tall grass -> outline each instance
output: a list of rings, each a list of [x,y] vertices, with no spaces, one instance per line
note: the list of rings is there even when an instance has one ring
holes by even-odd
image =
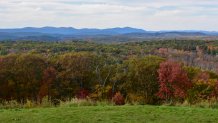
[[[1,103],[0,104],[0,109],[4,109],[21,108],[29,108],[46,107],[52,107],[56,106],[65,107],[71,107],[88,106],[111,106],[115,104],[111,101],[106,100],[102,101],[94,101],[90,99],[82,99],[74,98],[70,100],[65,101],[61,101],[59,100],[57,101],[61,103],[59,105],[55,105],[50,101],[46,99],[48,98],[43,98],[41,102],[42,103],[36,102],[35,102],[28,100],[24,103],[18,103],[18,102],[14,100],[8,101],[4,101]]]
[[[7,109],[24,108],[29,108],[48,107],[52,107],[56,106],[51,101],[47,100],[47,98],[42,98],[44,99],[40,102],[42,103],[33,102],[29,100],[28,100],[24,103],[18,103],[18,102],[14,100],[8,101],[2,101],[2,103],[0,103],[0,109]],[[90,99],[83,99],[73,98],[73,99],[65,101],[60,101],[60,104],[58,105],[57,106],[62,107],[72,107],[89,106],[111,106],[116,105],[111,101],[106,100],[102,101],[94,101]],[[218,109],[218,101],[216,100],[204,100],[200,101],[195,103],[196,104],[191,104],[187,101],[185,101],[182,103],[176,103],[172,104],[172,103],[169,104],[167,103],[161,105],[169,106],[173,106],[190,107],[207,108],[209,108]],[[142,104],[136,103],[127,103],[124,105],[140,105]]]
[[[73,98],[73,99],[66,101],[61,101],[60,106],[63,107],[71,107],[86,106],[104,106],[115,105],[110,101],[106,101],[108,100],[102,101],[94,101],[90,99],[83,99]]]
[[[201,100],[197,102],[190,104],[192,103],[190,103],[186,100],[182,103],[177,103],[171,106],[175,106],[190,107],[205,108],[213,108],[218,109],[218,101],[214,98],[211,99],[207,100]]]
[[[20,103],[15,100],[7,101],[2,101],[0,104],[0,109],[5,109],[20,108],[30,108],[45,107],[52,107],[54,106],[51,101],[50,102],[47,98],[43,98],[40,104],[39,102],[34,102],[30,100],[26,100],[24,103]]]

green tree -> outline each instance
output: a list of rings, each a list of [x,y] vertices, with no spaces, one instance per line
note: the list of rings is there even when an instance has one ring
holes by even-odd
[[[21,90],[19,83],[16,80],[16,74],[15,63],[16,59],[20,56],[16,55],[6,55],[8,56],[0,57],[0,99],[9,100],[14,99],[19,101],[20,90]]]
[[[127,61],[127,69],[128,69],[126,78],[127,78],[125,83],[124,84],[125,89],[129,97],[129,98],[133,97],[131,98],[133,99],[129,99],[134,101],[134,96],[137,101],[141,101],[143,103],[149,104],[153,104],[155,103],[157,98],[156,98],[155,94],[157,93],[159,85],[158,84],[158,73],[157,71],[159,67],[159,65],[164,59],[154,56],[148,56],[144,58],[134,58]]]
[[[36,54],[22,54],[17,58],[15,63],[16,73],[16,79],[21,89],[20,94],[21,97],[24,102],[27,99],[29,99],[33,101],[37,101],[37,98],[38,94],[43,78],[43,73],[46,68],[47,64],[47,63],[44,57],[40,55]]]
[[[70,97],[68,98],[74,97],[76,93],[78,93],[79,90],[84,89],[90,89],[91,82],[92,83],[95,79],[94,73],[95,67],[95,59],[94,61],[95,56],[93,54],[82,52],[84,53],[68,53],[60,56],[60,57],[57,64],[58,64],[59,67],[58,68],[59,74],[58,72],[58,77],[61,82],[60,85],[62,90],[61,95],[64,97]]]

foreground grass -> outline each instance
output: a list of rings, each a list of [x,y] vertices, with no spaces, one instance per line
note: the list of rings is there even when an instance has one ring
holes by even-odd
[[[218,110],[216,109],[193,108],[183,107],[179,107],[157,106],[104,106],[106,107],[100,106],[84,106],[80,107],[68,107],[46,108],[24,109],[0,109],[0,122],[5,123],[11,123],[15,122],[22,123],[80,123],[78,122],[85,123],[94,123],[98,122],[107,123],[121,123],[119,122],[128,123],[148,123],[152,122],[159,123],[188,123],[195,122],[193,123],[206,122],[218,122]]]

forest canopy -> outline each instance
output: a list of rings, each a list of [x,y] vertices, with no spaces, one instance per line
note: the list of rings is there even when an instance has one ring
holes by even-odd
[[[217,58],[216,54],[217,50],[217,46],[216,42],[211,42],[191,40],[165,40],[163,41],[153,41],[135,42],[111,44],[102,44],[90,42],[75,41],[59,42],[46,42],[22,41],[12,42],[8,41],[0,42],[0,100],[2,104],[6,101],[15,100],[20,103],[24,103],[28,100],[39,103],[45,98],[52,102],[56,100],[69,100],[73,98],[86,99],[88,98],[94,101],[110,100],[120,105],[126,103],[152,104],[173,103],[187,101],[190,103],[196,103],[202,100],[217,99],[218,93],[218,79],[217,70],[218,66],[216,63]]]

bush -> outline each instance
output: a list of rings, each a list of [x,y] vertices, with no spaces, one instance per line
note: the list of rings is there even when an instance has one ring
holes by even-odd
[[[121,93],[119,92],[118,92],[114,95],[113,100],[113,102],[117,105],[124,105],[125,104],[125,100]]]
[[[112,96],[112,87],[109,85],[105,87],[104,87],[100,85],[96,85],[95,88],[95,92],[94,92],[89,95],[91,99],[100,101],[105,100],[111,100]]]
[[[84,89],[82,89],[77,93],[76,97],[80,99],[84,99],[88,97],[89,93],[88,90]]]
[[[145,98],[139,94],[137,95],[138,94],[128,93],[127,96],[127,101],[131,104],[136,105],[145,104]]]

